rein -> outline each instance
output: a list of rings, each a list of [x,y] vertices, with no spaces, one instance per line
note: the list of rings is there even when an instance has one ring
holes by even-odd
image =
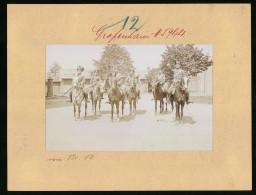
[[[79,97],[82,91],[80,88],[79,92],[80,91],[78,95],[77,96],[75,95],[74,94],[75,98]]]

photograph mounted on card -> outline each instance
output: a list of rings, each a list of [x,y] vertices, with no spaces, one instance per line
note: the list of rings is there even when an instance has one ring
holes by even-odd
[[[251,145],[251,9],[249,4],[135,4],[88,5],[52,4],[47,5],[31,4],[9,4],[7,8],[8,108],[8,191],[75,191],[144,190],[248,190],[252,189]]]
[[[184,150],[212,150],[212,63],[212,45],[177,44],[179,45],[46,45],[46,71],[47,75],[46,86],[46,149],[50,151],[161,151]]]

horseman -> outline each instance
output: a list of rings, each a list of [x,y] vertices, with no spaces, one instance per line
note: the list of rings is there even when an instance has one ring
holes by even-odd
[[[154,77],[153,82],[153,87],[154,87],[159,83],[163,86],[165,82],[165,77],[164,73],[160,70],[158,70],[158,72],[156,76]]]
[[[173,81],[168,91],[170,94],[171,92],[171,96],[172,98],[174,97],[175,89],[176,86],[178,82],[181,82],[184,77],[185,79],[185,74],[184,70],[182,70],[180,63],[177,61],[173,69],[172,69],[174,73],[173,76],[174,74],[173,79]],[[187,90],[185,90],[186,102],[187,104],[191,103],[188,98],[189,98],[189,95]],[[186,78],[188,79],[187,75]]]
[[[99,85],[100,87],[101,99],[105,99],[103,98],[104,88],[104,84],[102,80],[101,79],[99,70],[96,70],[95,74],[91,80],[90,84],[92,88],[93,87],[96,85]]]
[[[186,72],[185,70],[183,79],[185,92],[186,102],[187,104],[192,103],[189,99],[189,94],[188,90],[189,78],[188,79],[189,74],[187,70]]]
[[[124,79],[125,77],[120,73],[116,74],[116,76],[117,84],[119,88],[122,95],[126,95],[127,91],[127,90]]]
[[[125,91],[126,90],[122,89],[121,84],[122,86],[124,82],[123,80],[124,78],[121,73],[117,73],[116,71],[113,71],[111,76],[109,78],[110,89],[109,88],[108,91],[108,95],[112,87],[113,89],[115,86],[115,82],[117,82],[117,85],[121,92],[121,93],[125,93]],[[110,100],[107,102],[105,103],[110,103]]]
[[[80,66],[78,66],[76,72],[75,71],[72,83],[72,87],[75,87],[79,85],[80,83],[80,87],[83,89],[85,83],[84,77],[85,79],[84,75],[82,75],[83,70],[84,72],[84,68]],[[72,102],[72,90],[71,90],[69,95],[70,99],[70,102]],[[83,90],[83,94],[85,95],[87,93]]]

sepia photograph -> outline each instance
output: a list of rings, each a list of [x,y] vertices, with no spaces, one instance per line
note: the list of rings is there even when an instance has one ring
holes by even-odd
[[[189,151],[212,150],[213,146],[212,136],[213,78],[213,45],[182,44],[168,45],[75,45],[47,44],[46,49],[46,69],[45,92],[46,126],[46,151]]]

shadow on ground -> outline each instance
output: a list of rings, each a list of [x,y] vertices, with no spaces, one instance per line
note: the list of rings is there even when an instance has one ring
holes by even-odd
[[[177,119],[173,118],[172,122],[175,122],[177,124],[194,124],[197,122],[195,121],[194,121],[192,117],[188,116],[183,116],[183,120],[182,121],[176,120]]]
[[[97,120],[102,116],[102,114],[97,112],[96,116],[94,113],[92,115],[88,115],[80,118],[81,121],[88,120],[92,121]]]

